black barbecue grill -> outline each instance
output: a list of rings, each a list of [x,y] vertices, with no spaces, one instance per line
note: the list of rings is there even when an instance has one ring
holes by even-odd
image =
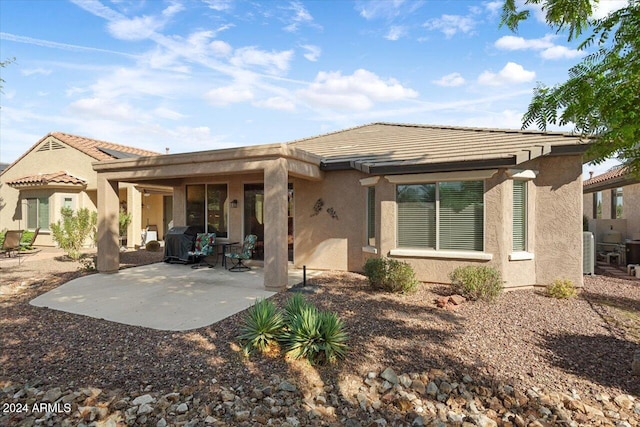
[[[166,233],[164,241],[165,245],[164,258],[164,262],[171,263],[187,263],[191,261],[188,252],[193,250],[194,245],[197,233],[202,232],[202,227],[194,226],[174,226]]]

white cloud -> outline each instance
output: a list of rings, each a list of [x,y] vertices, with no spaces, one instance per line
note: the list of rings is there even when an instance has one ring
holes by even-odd
[[[250,87],[244,87],[237,85],[231,85],[213,89],[207,92],[205,96],[209,103],[215,106],[221,106],[248,101],[254,98],[253,92]]]
[[[264,68],[267,73],[274,74],[281,74],[287,72],[294,53],[293,50],[274,52],[276,51],[269,52],[257,49],[254,47],[245,47],[236,50],[231,58],[230,63],[238,67],[245,68],[249,66],[258,66]]]
[[[155,33],[163,28],[169,22],[170,18],[184,9],[184,6],[178,3],[174,3],[163,10],[161,16],[149,16],[135,17],[130,19],[123,17],[110,21],[107,28],[113,37],[123,40],[143,40],[149,38]]]
[[[391,26],[386,36],[385,37],[387,40],[396,41],[403,37],[407,35],[407,31],[406,27],[394,25],[395,26]]]
[[[163,119],[173,120],[177,120],[181,119],[185,117],[186,116],[178,112],[165,107],[159,107],[153,110],[155,116],[156,116]]]
[[[535,72],[526,70],[519,64],[512,62],[508,62],[503,69],[496,73],[489,71],[484,71],[478,78],[478,83],[491,86],[500,86],[510,84],[518,84],[532,81],[535,77]]]
[[[223,11],[228,10],[232,8],[233,1],[231,0],[203,0],[203,1],[210,9],[218,11]]]
[[[25,69],[21,70],[21,72],[24,76],[41,75],[50,75],[53,71],[49,69],[38,68],[34,68],[36,69]]]
[[[597,3],[592,3],[593,8],[591,17],[595,19],[601,19],[613,12],[627,6],[629,4],[628,0],[601,0]]]
[[[448,38],[452,38],[455,34],[460,33],[468,34],[472,33],[477,23],[475,19],[471,16],[451,15],[444,14],[439,18],[432,19],[426,22],[424,25],[427,29],[441,31]]]
[[[295,103],[288,99],[281,97],[272,97],[265,100],[257,101],[253,103],[253,105],[270,109],[284,111],[295,111],[296,108]]]
[[[298,95],[312,104],[322,107],[341,109],[362,110],[371,108],[376,101],[385,102],[402,100],[417,97],[418,93],[411,89],[403,87],[397,80],[393,79],[384,80],[372,72],[360,68],[352,74],[343,76],[341,72],[319,72],[314,81],[305,89],[298,91]]]
[[[210,43],[210,47],[215,55],[218,56],[222,56],[224,57],[229,55],[232,51],[233,50],[231,46],[226,42],[220,40],[216,40]]]
[[[284,30],[290,32],[296,32],[299,28],[301,24],[313,25],[317,27],[322,28],[320,26],[314,23],[314,18],[308,11],[301,2],[296,1],[292,1],[287,9],[293,12],[293,16],[289,18],[291,22],[283,28]]]
[[[585,52],[574,49],[570,49],[564,46],[558,45],[546,49],[540,52],[540,56],[544,59],[552,60],[559,59],[570,59],[580,57],[585,55]]]
[[[394,0],[390,1],[357,1],[355,7],[361,17],[367,20],[381,19],[392,20],[398,17],[410,15],[422,6],[426,2],[422,1],[412,0],[407,1],[403,0]]]
[[[437,85],[448,87],[455,87],[463,85],[465,83],[465,79],[461,75],[460,73],[454,72],[455,73],[448,74],[437,80],[431,82]]]
[[[496,16],[501,10],[503,6],[504,2],[501,0],[495,0],[497,1],[492,1],[484,2],[483,5],[487,11],[488,11],[490,16]]]
[[[141,120],[148,118],[147,114],[135,110],[129,103],[118,102],[108,99],[94,97],[92,98],[84,98],[74,102],[69,105],[69,109],[72,113],[81,118],[89,118],[92,120],[122,120],[129,121],[138,119]]]
[[[528,49],[537,50],[545,49],[555,46],[552,40],[556,37],[553,35],[547,35],[541,38],[535,39],[526,39],[522,37],[508,35],[500,38],[493,44],[500,49],[513,51],[514,50],[524,50]]]
[[[308,60],[312,62],[316,62],[318,59],[321,53],[321,49],[319,46],[311,45],[303,45],[301,47],[303,48],[308,52],[304,54],[304,57]]]
[[[552,60],[559,59],[570,59],[583,56],[584,52],[574,49],[570,49],[564,46],[554,44],[553,41],[557,36],[549,34],[541,38],[535,39],[527,39],[515,36],[503,36],[494,43],[495,48],[512,51],[519,50],[532,50],[539,51],[540,56],[544,59]]]

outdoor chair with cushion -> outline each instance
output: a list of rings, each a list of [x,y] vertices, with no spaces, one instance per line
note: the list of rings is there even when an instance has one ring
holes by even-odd
[[[215,233],[197,233],[195,241],[194,250],[188,252],[189,257],[191,257],[197,260],[197,264],[192,266],[192,268],[199,268],[206,265],[210,268],[214,267],[217,256],[215,252],[215,240],[216,236]],[[206,260],[210,257],[214,255],[214,263],[212,264]]]
[[[252,256],[253,251],[256,245],[257,239],[257,235],[250,234],[245,237],[243,245],[240,248],[239,246],[231,247],[231,251],[224,256],[231,261],[232,265],[228,271],[235,272],[247,271],[251,269],[243,263],[244,261],[249,260]]]
[[[20,241],[24,230],[10,230],[5,232],[5,238],[1,248],[0,253],[3,253],[10,258],[12,253],[17,253],[20,248]]]

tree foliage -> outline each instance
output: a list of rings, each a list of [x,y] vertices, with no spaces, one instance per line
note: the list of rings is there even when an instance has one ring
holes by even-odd
[[[568,40],[578,38],[588,29],[592,32],[580,44],[577,49],[591,52],[578,64],[569,69],[569,79],[553,87],[538,83],[528,109],[523,118],[523,129],[535,124],[540,129],[545,131],[550,124],[561,125],[574,124],[576,132],[595,139],[589,155],[597,163],[611,156],[618,156],[636,173],[640,172],[640,75],[640,58],[638,52],[640,41],[640,0],[629,0],[627,6],[611,13],[602,19],[592,20],[592,4],[590,0],[526,0],[525,5],[541,5],[545,14],[547,23],[558,32],[566,31]],[[516,0],[505,0],[502,16],[502,24],[517,32],[518,24],[529,17],[529,11],[517,8]]]
[[[10,58],[3,61],[0,61],[0,68],[4,68],[10,64],[15,61],[15,56],[14,58]],[[0,76],[0,93],[2,93],[2,91],[4,84],[5,80]]]

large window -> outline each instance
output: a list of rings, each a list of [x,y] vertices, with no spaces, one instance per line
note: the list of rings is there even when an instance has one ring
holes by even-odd
[[[421,184],[398,185],[397,189],[398,227],[398,248],[422,248],[440,250],[455,250],[484,251],[484,181],[456,181]]]
[[[228,203],[228,193],[226,184],[201,184],[199,185],[187,185],[186,191],[187,201],[186,205],[187,215],[187,225],[200,227],[201,229],[211,233],[216,233],[216,237],[228,237],[227,223]]]
[[[611,189],[611,219],[619,219],[623,218],[623,189],[621,188]]]
[[[520,180],[513,180],[513,243],[512,247],[513,251],[527,251],[527,182]]]
[[[375,229],[376,213],[375,206],[375,187],[372,186],[367,188],[367,245],[376,246]]]
[[[27,229],[32,230],[39,228],[42,230],[49,230],[49,200],[46,198],[30,198],[26,199],[27,205],[27,218],[26,225]]]

